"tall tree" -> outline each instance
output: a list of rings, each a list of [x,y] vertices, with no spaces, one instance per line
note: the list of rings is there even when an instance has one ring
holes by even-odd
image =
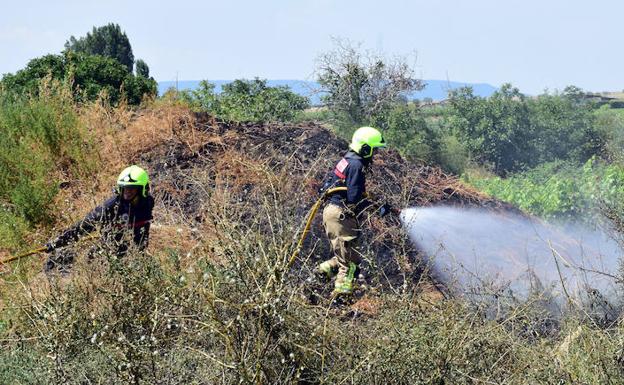
[[[14,74],[5,74],[0,81],[0,91],[9,92],[16,95],[37,94],[42,79],[49,76],[53,79],[69,82],[73,86],[74,96],[77,100],[93,100],[99,97],[102,90],[106,92],[112,103],[116,103],[125,97],[129,104],[139,104],[145,95],[154,96],[157,92],[157,84],[154,79],[141,76],[136,76],[128,72],[126,67],[114,59],[98,55],[91,55],[69,51],[62,55],[49,55],[31,60],[24,69],[18,71]]]
[[[476,161],[493,166],[493,171],[502,176],[556,160],[566,160],[581,164],[592,156],[601,154],[605,140],[604,136],[594,125],[594,105],[585,101],[579,88],[570,87],[560,94],[545,94],[534,97],[527,97],[510,84],[505,84],[489,98],[482,98],[474,95],[471,88],[462,88],[451,92],[449,101],[450,105],[445,119],[448,127],[466,146]]]
[[[377,116],[383,114],[391,109],[397,101],[403,100],[409,93],[422,89],[424,85],[421,80],[417,79],[412,68],[405,58],[398,57],[389,59],[376,54],[362,52],[348,41],[336,40],[336,49],[319,56],[317,70],[318,80],[325,94],[323,98],[325,105],[333,111],[345,115],[350,119],[352,124],[367,124]]]
[[[85,53],[91,55],[99,55],[115,59],[125,66],[128,72],[132,72],[134,63],[134,57],[130,43],[127,35],[123,32],[118,24],[111,23],[100,27],[93,27],[93,30],[85,36],[77,39],[73,36],[65,43],[65,50]]]
[[[534,154],[529,150],[534,137],[534,133],[530,118],[525,95],[521,94],[519,90],[510,84],[505,84],[489,98],[482,98],[473,94],[473,89],[468,87],[450,91],[448,124],[452,131],[461,138],[477,161],[493,166],[495,172],[501,175],[518,170],[530,163]]]
[[[149,78],[149,68],[146,62],[141,59],[137,59],[135,67],[137,77],[138,76],[140,76],[145,78]]]

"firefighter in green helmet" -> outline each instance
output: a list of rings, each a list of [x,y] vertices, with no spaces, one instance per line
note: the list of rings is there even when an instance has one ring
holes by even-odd
[[[67,272],[73,262],[74,257],[72,252],[63,249],[87,234],[99,229],[101,234],[101,242],[88,252],[90,259],[99,251],[105,248],[120,257],[126,254],[132,242],[140,250],[145,249],[148,244],[150,224],[154,205],[154,200],[149,191],[149,177],[146,171],[138,166],[134,165],[124,169],[119,175],[114,195],[90,212],[85,217],[52,241],[46,244],[46,251],[50,254],[44,269],[47,272],[58,270],[62,272]]]
[[[337,187],[346,187],[331,194],[323,211],[323,224],[331,245],[334,256],[317,266],[316,272],[323,276],[332,277],[336,276],[334,283],[334,295],[347,295],[353,292],[354,284],[361,259],[355,247],[356,242],[361,232],[357,216],[372,203],[366,199],[366,172],[372,163],[373,157],[378,148],[387,146],[380,131],[372,127],[361,127],[354,132],[348,151],[330,173],[321,191],[329,191]],[[391,208],[387,205],[382,205],[379,213],[384,216]]]

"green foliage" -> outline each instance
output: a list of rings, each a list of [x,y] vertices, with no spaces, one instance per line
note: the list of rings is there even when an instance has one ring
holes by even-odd
[[[137,76],[132,74],[134,59],[128,38],[118,25],[112,23],[98,28],[94,27],[92,32],[78,39],[72,36],[65,44],[66,50],[60,55],[48,55],[30,60],[26,67],[14,74],[4,75],[0,83],[0,89],[17,95],[38,93],[40,81],[49,75],[53,79],[72,84],[75,97],[77,101],[95,100],[104,93],[114,105],[124,98],[132,105],[138,105],[144,96],[155,96],[157,92],[157,82],[149,76],[149,68],[143,60],[137,61]]]
[[[141,76],[135,76],[131,74],[127,74],[124,79],[120,89],[122,97],[124,97],[129,105],[138,105],[145,99],[155,97],[157,93],[157,82],[152,78],[148,78]],[[116,103],[113,99],[112,104]]]
[[[460,141],[454,134],[447,134],[445,135],[441,135],[439,152],[437,155],[437,164],[446,171],[458,175],[462,174],[471,162],[468,151],[465,144]]]
[[[223,86],[222,92],[218,94],[214,92],[214,86],[206,81],[201,81],[199,87],[192,91],[182,91],[178,97],[190,104],[195,109],[208,112],[222,119],[233,121],[265,122],[270,121],[292,121],[302,111],[310,105],[308,99],[294,93],[284,86],[272,87],[268,86],[266,80],[257,79],[251,80],[237,80]]]
[[[65,43],[65,50],[83,53],[89,55],[98,55],[108,57],[116,60],[124,66],[127,72],[132,72],[134,63],[134,57],[129,40],[118,24],[111,23],[104,26],[98,27],[94,26],[92,31],[85,36],[77,39],[73,36]]]
[[[528,104],[531,124],[534,134],[531,142],[530,155],[536,157],[535,163],[528,163],[529,167],[533,165],[558,160],[570,160],[580,164],[595,155],[600,155],[605,143],[605,138],[595,126],[594,112],[595,106],[582,98],[582,91],[575,87],[571,86],[564,89],[563,93],[554,95],[546,94],[541,95],[536,99],[531,99]]]
[[[218,97],[214,90],[215,86],[207,81],[205,80],[201,80],[197,88],[193,90],[183,90],[178,92],[174,89],[169,89],[163,97],[169,96],[177,93],[176,97],[186,103],[194,109],[200,111],[204,111],[212,113],[216,115],[219,111]]]
[[[17,94],[34,93],[38,92],[41,80],[49,76],[55,79],[64,79],[67,69],[67,57],[62,55],[57,55],[49,54],[44,56],[30,60],[24,69],[20,70],[14,74],[5,74],[0,83],[1,90],[6,93],[11,92]]]
[[[310,121],[319,123],[330,124],[329,122],[331,121],[333,113],[324,107],[313,107],[307,109],[303,111],[295,117],[294,121],[299,122],[310,122]]]
[[[95,100],[103,91],[110,98],[111,102],[116,103],[120,100],[122,85],[127,75],[126,69],[115,60],[101,56],[80,55],[76,56],[70,53],[68,56],[68,61],[67,66],[68,70],[66,74],[69,79],[73,78],[76,91],[77,100]]]
[[[145,78],[149,78],[149,68],[146,62],[139,58],[136,62],[136,76],[144,77]]]
[[[505,85],[488,99],[473,96],[471,88],[464,88],[450,92],[450,111],[447,123],[452,131],[465,142],[472,155],[482,162],[493,164],[496,171],[500,173],[517,169],[521,165],[529,161],[529,140],[532,136],[529,120],[529,111],[523,96],[518,89]]]
[[[465,181],[483,191],[498,198],[511,203],[529,213],[546,218],[558,218],[582,220],[590,222],[595,220],[605,206],[609,207],[618,206],[624,199],[624,167],[617,164],[605,164],[592,158],[581,167],[555,162],[542,165],[536,169],[506,178],[501,178],[497,176],[481,177],[469,173],[463,176]]]
[[[321,55],[317,69],[318,81],[324,94],[322,98],[323,104],[345,121],[343,125],[352,127],[364,124],[385,113],[393,108],[396,102],[403,101],[408,93],[422,89],[424,85],[421,81],[415,78],[413,70],[404,58],[387,59],[379,55],[367,54],[361,52],[348,42],[336,41],[336,46],[334,50]]]
[[[594,126],[593,105],[586,103],[579,96],[580,90],[571,86],[561,94],[551,95],[545,94],[535,98],[528,98],[510,85],[506,84],[488,99],[474,96],[470,87],[451,92],[449,113],[446,118],[446,124],[453,133],[465,143],[473,158],[482,164],[491,165],[496,173],[502,175],[507,173],[534,167],[540,164],[560,159],[582,163],[594,155],[599,154],[604,144],[604,137]]]
[[[95,100],[104,92],[112,103],[115,104],[125,97],[129,104],[135,105],[140,103],[144,95],[153,96],[157,91],[157,85],[154,79],[128,73],[126,68],[116,60],[107,57],[70,52],[60,55],[49,55],[31,60],[26,67],[14,74],[6,74],[0,83],[0,87],[5,93],[22,94],[38,94],[40,82],[49,75],[53,79],[71,84],[76,100],[80,101]]]
[[[265,80],[256,79],[251,81],[237,80],[223,86],[223,90],[219,97],[221,111],[232,120],[239,121],[287,121],[293,119],[296,113],[303,110],[309,106],[309,101],[304,97],[291,92],[287,87],[268,87]]]
[[[595,112],[595,124],[597,129],[606,139],[606,144],[605,148],[606,152],[606,157],[620,163],[624,163],[624,109],[612,109],[606,105],[603,106]]]
[[[16,249],[23,244],[24,237],[30,228],[28,221],[18,213],[14,212],[18,210],[11,209],[10,203],[3,203],[0,209],[0,248]]]
[[[15,245],[17,236],[25,231],[26,224],[33,225],[47,222],[50,218],[50,208],[57,191],[58,181],[54,172],[58,167],[74,175],[93,169],[94,160],[90,158],[90,147],[78,119],[71,93],[66,87],[57,82],[44,82],[36,96],[25,96],[17,97],[12,94],[0,93],[0,168],[0,216],[4,219],[0,226],[1,241],[7,245]]]
[[[393,108],[374,116],[372,120],[372,125],[381,129],[389,146],[396,148],[400,151],[402,155],[411,160],[417,160],[427,162],[435,161],[438,157],[439,144],[437,141],[437,135],[429,127],[418,107],[412,104],[402,103],[397,103]]]
[[[312,304],[306,295],[315,287],[307,279],[307,259],[320,252],[320,244],[310,245],[311,252],[292,268],[287,264],[295,245],[298,216],[293,215],[295,205],[306,200],[287,193],[290,181],[276,179],[270,192],[256,194],[255,190],[244,193],[253,201],[240,200],[228,183],[210,192],[212,199],[206,200],[206,222],[214,225],[215,236],[198,248],[149,254],[132,251],[121,260],[105,253],[90,265],[78,260],[69,279],[49,276],[49,287],[35,293],[27,284],[12,285],[17,290],[3,300],[7,303],[20,303],[10,312],[3,308],[2,317],[12,327],[1,330],[0,383],[199,384],[329,384],[352,383],[362,384],[565,383],[621,383],[624,373],[621,367],[623,330],[617,326],[601,329],[571,317],[561,322],[550,320],[557,333],[547,334],[542,326],[545,314],[539,303],[509,304],[509,311],[499,311],[495,320],[489,319],[480,310],[451,299],[432,302],[425,287],[409,279],[387,291],[370,290],[355,306],[333,304],[322,295]],[[376,257],[363,248],[365,259]],[[505,295],[496,300],[505,308]],[[192,251],[190,259],[180,256]],[[254,201],[265,196],[263,204]]]

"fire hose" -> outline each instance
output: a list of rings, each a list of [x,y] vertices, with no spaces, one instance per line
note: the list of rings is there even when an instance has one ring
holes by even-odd
[[[25,257],[43,252],[47,250],[47,247],[44,246],[18,255],[12,256],[4,260],[0,261],[0,264],[6,264],[13,261],[18,260]]]

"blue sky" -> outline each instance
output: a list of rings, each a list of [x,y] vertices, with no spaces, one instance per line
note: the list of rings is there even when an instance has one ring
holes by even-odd
[[[19,70],[33,57],[60,52],[69,35],[82,36],[94,26],[114,22],[120,24],[130,38],[136,58],[142,58],[149,64],[152,75],[159,81],[179,79],[230,79],[257,76],[272,79],[295,79],[312,80],[317,56],[332,48],[332,36],[361,43],[364,48],[383,51],[388,55],[409,55],[419,75],[426,79],[441,79],[498,85],[510,81],[526,93],[538,93],[546,89],[561,89],[570,83],[591,91],[624,90],[624,33],[621,29],[624,1],[532,0],[413,0],[290,0],[166,1],[122,0],[40,1],[6,1],[0,13],[0,74]]]

